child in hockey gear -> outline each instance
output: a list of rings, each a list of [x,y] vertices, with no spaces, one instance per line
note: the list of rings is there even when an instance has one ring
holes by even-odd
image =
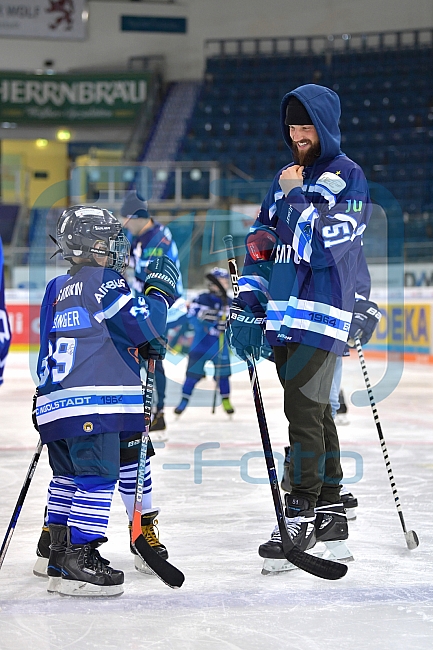
[[[163,342],[168,307],[172,304],[178,274],[175,265],[166,257],[155,259],[149,264],[144,296],[135,300],[122,275],[128,261],[129,243],[122,233],[119,221],[109,211],[93,206],[74,206],[62,212],[57,225],[57,242],[63,257],[73,265],[68,274],[54,279],[48,284],[41,308],[41,343],[37,371],[40,380],[36,400],[36,424],[43,443],[47,445],[53,475],[49,489],[47,522],[50,533],[50,554],[48,572],[52,578],[62,578],[52,588],[65,595],[113,596],[123,592],[123,573],[111,568],[100,557],[96,549],[104,541],[114,487],[119,477],[121,440],[140,437],[144,423],[142,393],[137,350],[152,348],[158,351]]]
[[[204,366],[207,361],[212,361],[215,369],[214,378],[222,399],[222,407],[228,415],[235,413],[230,401],[230,388],[229,379],[231,372],[230,367],[229,350],[224,336],[227,317],[231,301],[227,294],[229,282],[229,273],[224,269],[216,267],[205,276],[208,282],[208,292],[200,294],[192,301],[186,318],[194,326],[195,334],[190,349],[186,377],[182,391],[182,399],[174,411],[179,416],[187,406],[195,386],[205,375]]]
[[[159,532],[157,527],[158,521],[156,517],[159,511],[155,510],[153,511],[142,514],[141,521],[142,533],[144,537],[149,544],[163,559],[167,560],[169,556],[167,549],[159,540]],[[130,542],[130,549],[132,554],[134,554],[134,563],[135,567],[140,573],[153,574],[153,572],[137,553]],[[129,529],[131,532],[132,526],[132,522],[130,522]]]
[[[0,238],[0,386],[3,382],[3,371],[11,340],[11,335],[9,321],[4,298],[4,281],[3,258],[3,250],[1,236]]]
[[[179,259],[177,246],[172,237],[170,229],[151,218],[148,211],[148,202],[134,190],[130,190],[126,195],[120,211],[120,220],[124,228],[132,234],[132,249],[131,263],[134,269],[134,278],[132,282],[132,288],[136,295],[142,294],[146,276],[146,270],[150,259],[164,255],[168,256],[176,265],[179,275],[176,285],[175,304],[169,311],[167,318],[167,326],[186,312],[186,304],[182,296],[183,290]],[[164,442],[168,440],[167,434],[163,433],[166,429],[166,423],[164,415],[164,408],[166,388],[166,378],[162,359],[156,360],[155,379],[157,398],[156,408],[150,428],[154,442]]]

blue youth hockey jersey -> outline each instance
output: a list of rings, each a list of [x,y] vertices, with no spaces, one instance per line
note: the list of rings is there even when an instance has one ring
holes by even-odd
[[[178,251],[176,244],[173,240],[171,232],[169,228],[157,222],[153,222],[153,226],[132,240],[132,257],[135,275],[133,287],[137,292],[142,293],[143,287],[146,277],[146,268],[151,258],[159,257],[166,255],[175,263],[179,273],[179,277],[176,286],[177,297],[182,296],[183,290]]]
[[[303,186],[292,189],[286,197],[279,183],[281,169],[276,176],[264,200],[257,220],[252,229],[262,226],[272,227],[279,236],[270,273],[263,273],[247,254],[243,273],[239,282],[241,298],[251,305],[261,304],[267,315],[266,334],[270,345],[280,345],[290,342],[298,342],[342,355],[345,347],[352,317],[361,254],[361,237],[368,223],[371,209],[367,181],[361,168],[341,151],[339,130],[340,104],[338,96],[330,89],[312,84],[300,87],[284,96],[281,107],[281,121],[284,137],[289,147],[291,142],[285,124],[286,108],[290,96],[294,95],[304,104],[317,131],[320,141],[321,152],[313,166],[305,168]]]
[[[11,339],[9,322],[4,299],[4,282],[3,259],[3,251],[1,237],[0,240],[0,386],[3,382],[3,374],[5,363],[9,348]]]
[[[116,431],[141,431],[144,425],[143,404],[137,347],[163,334],[166,326],[167,302],[158,292],[134,298],[124,278],[114,270],[82,265],[72,268],[69,275],[60,276],[48,284],[41,308],[41,344],[37,369],[39,381],[36,416],[41,437],[44,443],[62,438]]]

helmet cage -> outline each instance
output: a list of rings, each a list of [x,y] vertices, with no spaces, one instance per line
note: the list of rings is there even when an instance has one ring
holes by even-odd
[[[129,241],[123,233],[120,222],[107,210],[92,206],[73,206],[61,214],[57,226],[57,240],[62,252],[64,259],[71,261],[73,257],[85,259],[91,259],[94,255],[107,257],[106,268],[111,268],[119,272],[123,272],[128,263],[130,246]]]

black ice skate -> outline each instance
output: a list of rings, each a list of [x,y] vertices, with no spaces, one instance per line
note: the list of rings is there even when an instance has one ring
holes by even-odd
[[[107,538],[103,537],[86,544],[70,544],[68,528],[68,544],[66,548],[62,570],[62,578],[57,592],[61,595],[95,597],[115,596],[123,594],[124,575],[122,571],[116,570],[107,565],[107,561],[102,558],[97,550],[98,546],[107,541]]]
[[[53,593],[58,592],[62,577],[62,572],[67,542],[67,526],[58,524],[49,524],[50,548],[47,570],[47,575],[49,579],[47,589],[48,592]]]
[[[155,413],[150,428],[151,437],[153,442],[165,442],[168,440],[168,436],[166,432],[166,424],[163,411],[160,410]]]
[[[34,565],[33,570],[33,574],[38,577],[47,578],[47,571],[48,561],[50,553],[50,535],[48,526],[43,526],[40,537],[38,541],[36,551],[37,559]]]
[[[164,413],[161,409],[155,413],[150,427],[150,431],[162,431],[166,429],[166,425],[164,417]]]
[[[167,549],[159,540],[159,532],[157,527],[158,521],[156,517],[159,511],[156,510],[142,515],[141,522],[142,533],[149,545],[157,552],[159,556],[165,560],[169,557]],[[130,542],[130,549],[134,556],[134,566],[139,572],[151,575],[155,574],[137,553]],[[129,525],[129,529],[131,532],[131,522]]]
[[[342,486],[340,492],[340,499],[346,511],[347,519],[350,520],[356,520],[356,509],[358,505],[357,498],[344,486]]]
[[[315,509],[316,517],[315,528],[316,526],[316,541],[324,543],[325,549],[321,550],[318,546],[315,550],[315,554],[325,559],[343,562],[348,562],[354,559],[345,542],[349,536],[347,518],[343,503],[333,504],[319,501]]]
[[[292,542],[302,551],[306,551],[312,548],[316,544],[315,525],[315,514],[314,509],[310,509],[308,500],[298,497],[286,493],[285,498],[286,510],[285,512],[286,516],[285,520],[287,529]],[[269,541],[259,547],[259,555],[265,559],[262,571],[263,575],[289,570],[288,565],[292,568],[296,568],[293,564],[286,559],[283,550],[278,524],[274,529]]]
[[[288,447],[284,447],[285,454],[284,465],[284,471],[283,478],[281,482],[281,487],[283,491],[287,492],[291,492],[291,486],[289,473],[290,459],[290,446],[286,446]]]
[[[189,400],[188,398],[184,397],[182,397],[182,400],[174,410],[174,412],[176,415],[180,415],[184,411],[188,404]]]

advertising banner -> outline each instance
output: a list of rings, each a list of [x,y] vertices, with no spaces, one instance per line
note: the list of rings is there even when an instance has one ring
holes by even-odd
[[[0,0],[0,36],[4,37],[53,39],[62,40],[84,40],[86,36],[86,26],[88,14],[86,8],[86,0],[19,0]]]
[[[53,75],[34,75],[0,72],[0,121],[23,123],[88,123],[105,121],[118,123],[133,120],[147,98],[149,82],[152,78],[151,74],[120,73],[112,74],[74,75],[59,74]]]

